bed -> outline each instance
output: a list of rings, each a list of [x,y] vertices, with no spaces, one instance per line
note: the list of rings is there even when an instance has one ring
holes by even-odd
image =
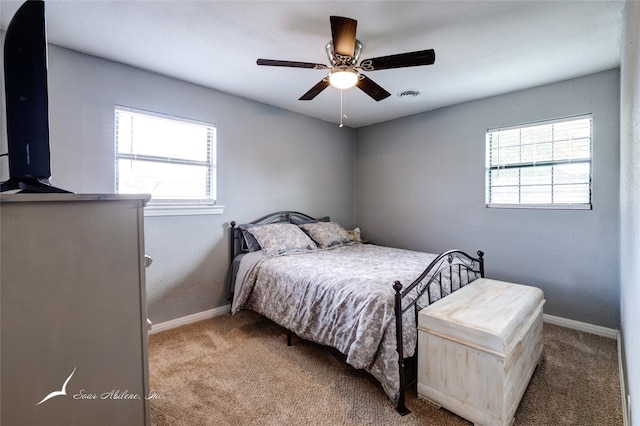
[[[253,222],[240,225],[232,221],[230,225],[230,260],[229,289],[233,314],[242,309],[249,309],[267,317],[289,331],[288,345],[293,335],[335,348],[344,355],[345,361],[356,368],[364,369],[379,381],[384,391],[396,405],[396,410],[402,415],[410,413],[405,404],[405,390],[415,383],[415,361],[417,357],[417,315],[420,310],[484,275],[483,253],[479,250],[475,258],[459,250],[450,250],[437,255],[364,243],[356,240],[343,228],[326,217],[317,219],[299,212],[283,211],[267,215]]]

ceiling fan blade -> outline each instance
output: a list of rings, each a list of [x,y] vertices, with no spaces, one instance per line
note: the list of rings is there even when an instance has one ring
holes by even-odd
[[[265,59],[257,59],[257,65],[275,66],[284,67],[304,68],[315,69],[328,69],[327,65],[314,63],[304,62],[288,61]]]
[[[298,99],[301,100],[311,100],[313,99],[325,89],[330,85],[330,84],[327,78],[325,78],[319,82],[308,91],[302,96]]]
[[[330,16],[331,29],[334,49],[335,53],[343,56],[354,57],[357,21],[349,18],[334,16]]]
[[[435,51],[432,49],[405,53],[368,59],[361,61],[360,66],[364,71],[371,71],[396,68],[410,67],[426,65],[432,65],[435,61]]]
[[[390,96],[390,93],[388,92],[368,77],[361,74],[361,77],[356,84],[357,88],[358,87],[368,95],[375,100],[378,101],[382,100]]]

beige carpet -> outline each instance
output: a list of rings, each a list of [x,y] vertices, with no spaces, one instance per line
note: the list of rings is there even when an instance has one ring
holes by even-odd
[[[156,396],[151,402],[152,425],[466,425],[470,423],[443,409],[439,409],[416,397],[415,392],[409,392],[406,404],[412,412],[406,416],[399,416],[377,382],[366,373],[353,369],[327,348],[296,338],[292,347],[286,346],[286,331],[268,320],[252,312],[242,312],[234,316],[225,315],[149,336],[150,388]],[[544,324],[544,356],[536,370],[516,414],[515,425],[622,425],[622,420],[616,344],[614,340],[551,325]]]

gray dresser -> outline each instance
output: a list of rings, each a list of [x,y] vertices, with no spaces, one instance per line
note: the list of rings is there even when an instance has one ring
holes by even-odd
[[[149,197],[138,195],[14,194],[0,196],[0,352],[1,404],[0,425],[150,425],[147,350],[147,323],[145,289],[143,208]]]

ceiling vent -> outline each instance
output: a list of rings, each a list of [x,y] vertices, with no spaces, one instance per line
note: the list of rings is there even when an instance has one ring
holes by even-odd
[[[397,94],[397,96],[401,98],[402,99],[411,99],[415,98],[419,96],[421,92],[417,89],[407,89]]]

